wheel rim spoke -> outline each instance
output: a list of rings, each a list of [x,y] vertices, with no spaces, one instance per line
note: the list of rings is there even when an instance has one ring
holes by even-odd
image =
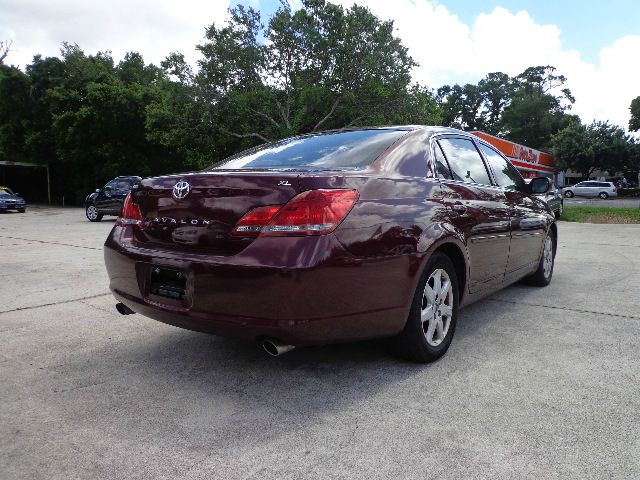
[[[443,323],[442,318],[438,318],[438,319],[435,323],[435,328],[438,340],[440,340],[441,341],[444,337],[444,327]]]
[[[451,286],[451,284],[449,280],[446,280],[442,285],[440,293],[443,299],[447,297]]]
[[[434,312],[433,305],[429,305],[429,306],[421,311],[421,320],[423,324],[430,321],[433,317]]]
[[[432,318],[429,323],[428,328],[425,335],[427,340],[430,344],[433,344],[434,340],[434,334],[436,326],[436,321]]]
[[[441,270],[437,270],[434,274],[434,283],[433,288],[434,292],[439,293],[440,293],[442,288],[441,281],[441,274],[442,276]]]
[[[428,302],[431,304],[435,301],[436,295],[435,291],[430,287],[428,283],[427,284],[425,288],[424,295]]]

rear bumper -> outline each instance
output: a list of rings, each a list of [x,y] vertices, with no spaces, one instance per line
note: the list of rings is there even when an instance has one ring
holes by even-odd
[[[121,238],[128,237],[127,227],[115,226],[105,244],[104,254],[113,296],[136,312],[159,321],[191,330],[250,339],[272,337],[293,345],[307,345],[340,342],[395,335],[402,331],[408,314],[419,259],[409,255],[372,259],[360,259],[346,252],[334,236],[259,238],[240,253],[232,256],[219,256],[147,249]],[[148,283],[153,266],[177,269],[187,273],[186,299],[176,300],[161,298],[150,294]]]

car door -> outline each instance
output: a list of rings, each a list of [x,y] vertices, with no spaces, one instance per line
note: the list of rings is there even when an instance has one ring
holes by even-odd
[[[108,184],[107,184],[96,193],[98,194],[94,197],[93,202],[96,207],[100,213],[106,213],[110,209],[110,205],[111,199],[106,188]]]
[[[125,198],[131,189],[132,184],[129,179],[119,179],[119,180],[111,182],[113,184],[110,197],[111,197],[111,207],[114,214],[119,213],[121,209]]]
[[[572,189],[574,195],[579,196],[586,196],[588,189],[586,185],[587,182],[578,182]]]
[[[590,181],[588,182],[582,182],[582,184],[580,184],[579,194],[580,196],[589,197],[595,197],[597,194],[597,182],[594,182]]]
[[[548,212],[544,204],[536,200],[526,193],[526,187],[524,181],[518,171],[498,152],[488,145],[479,142],[479,148],[491,169],[496,183],[503,189],[509,208],[511,239],[509,255],[506,270],[507,274],[514,273],[522,269],[527,269],[538,262],[545,237],[548,217]]]
[[[107,183],[96,198],[96,205],[101,213],[114,214],[118,214],[120,210],[125,197],[130,190],[131,186],[127,180],[117,178]]]
[[[475,292],[503,282],[508,256],[510,239],[509,230],[509,215],[504,192],[492,184],[489,172],[472,139],[463,136],[451,135],[444,135],[436,138],[432,145],[436,168],[440,182],[443,202],[448,206],[449,220],[465,236],[470,262],[469,281],[468,286],[470,292]]]

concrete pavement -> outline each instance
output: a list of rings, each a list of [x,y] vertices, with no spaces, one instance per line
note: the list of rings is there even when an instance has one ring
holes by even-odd
[[[455,339],[446,357],[431,365],[413,365],[393,357],[383,341],[296,350],[280,358],[269,358],[253,344],[180,330],[136,315],[120,317],[108,292],[101,247],[113,221],[90,224],[79,209],[32,208],[25,214],[0,214],[0,469],[2,479],[140,478],[237,479],[363,478],[441,479],[640,478],[640,225],[595,225],[560,223],[560,243],[553,283],[545,289],[516,285],[461,311]]]

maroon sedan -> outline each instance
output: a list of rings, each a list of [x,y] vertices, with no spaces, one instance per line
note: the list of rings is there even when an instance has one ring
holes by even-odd
[[[124,202],[122,213],[105,243],[105,261],[119,312],[126,314],[135,312],[186,329],[257,340],[274,356],[298,346],[395,336],[400,353],[416,361],[431,361],[443,355],[453,340],[458,308],[521,279],[542,287],[551,281],[557,238],[555,218],[545,203],[530,195],[548,190],[551,182],[542,177],[527,184],[506,158],[483,140],[454,129],[415,126],[335,131],[290,138],[244,151],[200,172],[146,179],[135,186]]]

